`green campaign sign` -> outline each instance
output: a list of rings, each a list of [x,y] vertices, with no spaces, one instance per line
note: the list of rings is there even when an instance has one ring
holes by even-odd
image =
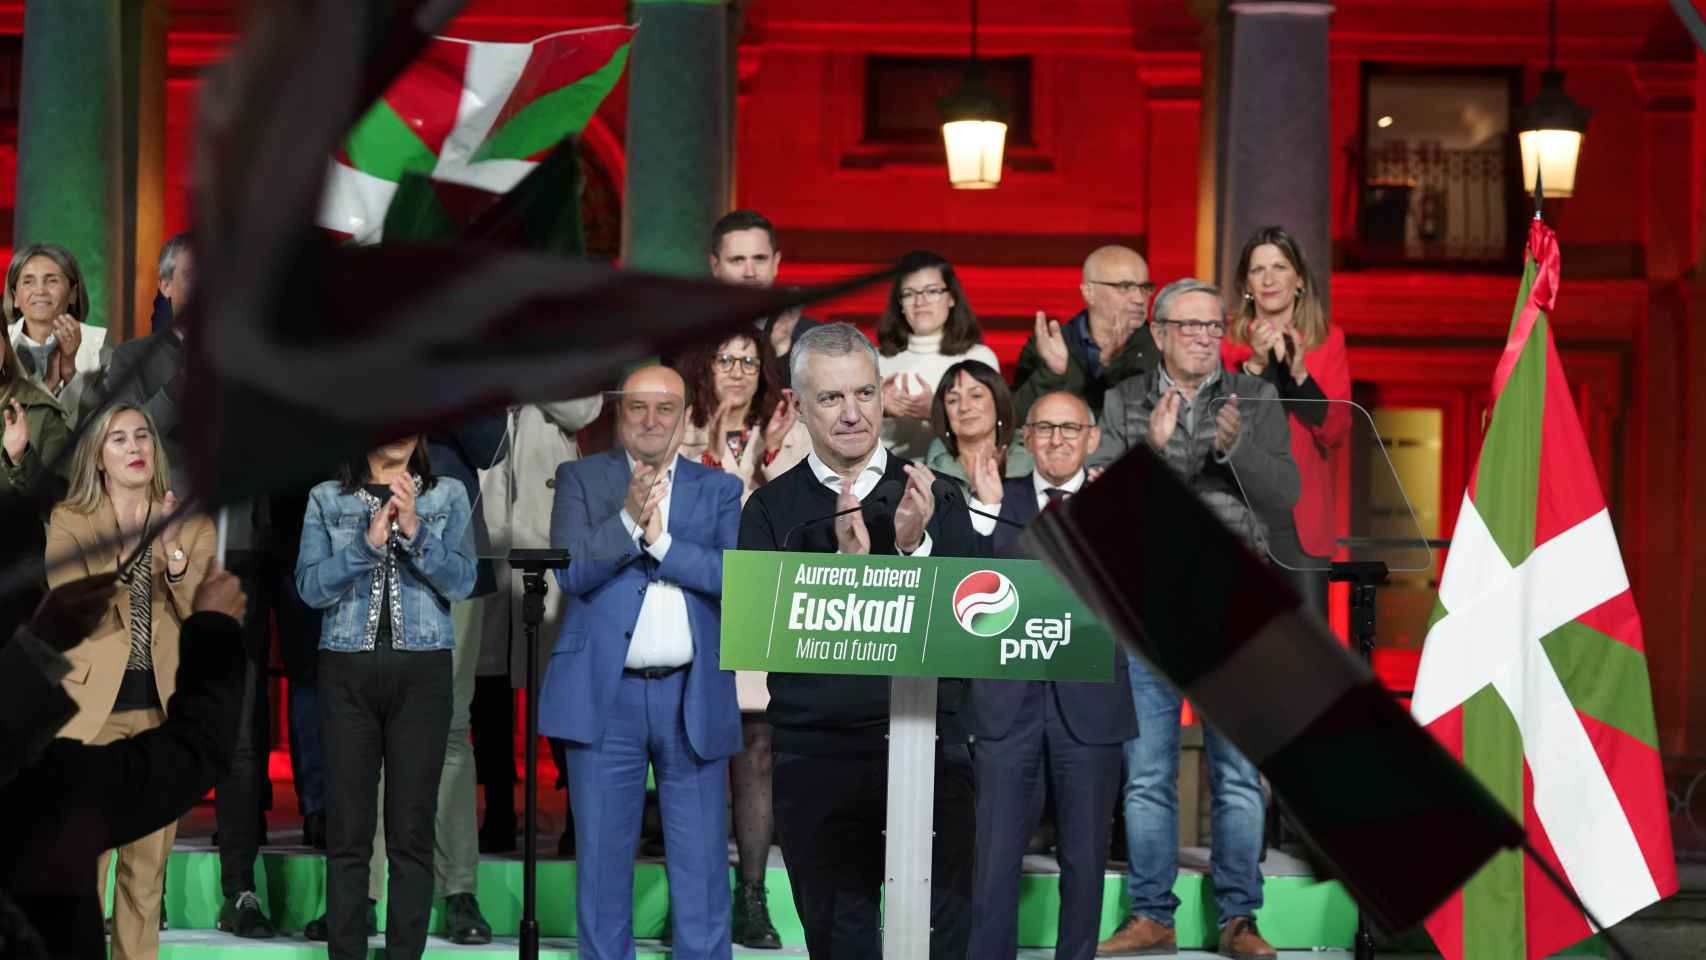
[[[879,556],[727,550],[724,555],[720,664],[725,668],[782,672],[1036,680],[1111,681],[1115,641],[1085,605],[1039,562],[1029,560]]]

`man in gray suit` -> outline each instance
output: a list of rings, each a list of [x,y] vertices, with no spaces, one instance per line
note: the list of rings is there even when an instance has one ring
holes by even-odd
[[[111,399],[140,405],[152,418],[171,464],[171,487],[182,495],[189,488],[176,434],[179,419],[178,406],[184,387],[183,343],[185,332],[180,321],[194,286],[194,259],[189,233],[179,233],[163,245],[158,260],[158,289],[169,305],[169,322],[163,327],[158,324],[149,336],[128,340],[114,348],[104,383]]]
[[[1194,278],[1169,283],[1154,299],[1151,329],[1163,359],[1155,369],[1117,385],[1105,397],[1100,423],[1101,441],[1091,461],[1108,464],[1133,445],[1146,444],[1259,556],[1267,551],[1267,517],[1290,512],[1301,489],[1286,418],[1274,387],[1260,378],[1222,370],[1219,356],[1227,312],[1217,288]],[[1129,916],[1110,938],[1097,945],[1096,956],[1162,955],[1178,952],[1173,924],[1176,898],[1180,693],[1128,654],[1127,666],[1140,735],[1124,744],[1126,779],[1123,791],[1128,851]],[[1220,926],[1219,952],[1236,960],[1270,960],[1277,954],[1257,930],[1254,914],[1263,904],[1260,868],[1265,802],[1257,767],[1210,724],[1204,733],[1213,798],[1211,871]]]

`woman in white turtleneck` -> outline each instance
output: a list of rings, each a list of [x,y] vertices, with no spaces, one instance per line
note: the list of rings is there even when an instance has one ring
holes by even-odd
[[[950,263],[935,253],[917,250],[902,259],[901,272],[890,290],[887,307],[878,323],[879,369],[883,379],[883,443],[896,455],[918,461],[925,456],[933,439],[930,418],[933,396],[945,370],[964,359],[978,360],[999,371],[999,362],[993,351],[982,343],[980,328]]]

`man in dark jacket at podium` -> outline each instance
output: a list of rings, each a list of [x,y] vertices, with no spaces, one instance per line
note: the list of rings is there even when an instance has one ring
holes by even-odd
[[[775,754],[774,803],[777,830],[810,954],[815,957],[880,957],[879,913],[884,877],[890,678],[772,673],[768,679]],[[937,509],[930,470],[889,455],[878,443],[883,411],[876,349],[855,327],[837,322],[808,330],[792,345],[791,374],[799,411],[814,444],[805,461],[758,489],[744,507],[739,540],[740,549],[922,556],[973,556],[986,553],[963,508]],[[934,796],[935,837],[931,875],[931,958],[959,960],[967,957],[973,853],[973,772],[959,708],[964,682],[943,679],[938,690],[938,744]]]
[[[1086,960],[1095,956],[1113,812],[1120,782],[1123,743],[1139,734],[1125,658],[1116,650],[1113,683],[975,680],[970,682],[964,721],[975,739],[977,854],[974,873],[974,915],[970,957],[1006,957],[1018,951],[1017,915],[1021,867],[1027,841],[1042,811],[1046,777],[1053,788],[1059,832],[1060,900],[1056,960]],[[1032,475],[1004,480],[999,503],[974,502],[972,508],[1001,516],[1007,523],[974,514],[971,520],[980,534],[991,534],[997,557],[1024,557],[1018,541],[1019,529],[1047,507],[1076,493],[1087,482],[1084,460],[1100,439],[1087,403],[1071,393],[1057,392],[1041,396],[1028,410],[1023,439],[1037,462]]]

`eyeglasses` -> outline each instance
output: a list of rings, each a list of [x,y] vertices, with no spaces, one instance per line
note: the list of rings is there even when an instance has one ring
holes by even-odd
[[[904,305],[915,300],[924,303],[932,303],[940,300],[942,296],[948,292],[945,286],[931,286],[920,290],[904,289],[899,293],[897,298],[900,303]]]
[[[738,356],[725,353],[717,355],[714,359],[715,367],[719,372],[728,373],[738,364],[745,374],[755,374],[759,366],[759,358],[755,356]]]
[[[1150,282],[1121,281],[1117,282],[1110,281],[1088,280],[1092,284],[1108,287],[1116,291],[1119,295],[1128,297],[1135,293],[1140,292],[1147,297],[1155,290],[1155,285]]]
[[[1068,441],[1076,441],[1090,425],[1070,422],[1055,423],[1044,421],[1026,423],[1026,428],[1034,434],[1046,438],[1051,436],[1058,432],[1061,437]]]
[[[1194,337],[1204,335],[1217,339],[1222,337],[1227,329],[1223,322],[1211,321],[1157,319],[1155,323],[1165,325],[1172,325],[1182,334],[1189,337]]]

